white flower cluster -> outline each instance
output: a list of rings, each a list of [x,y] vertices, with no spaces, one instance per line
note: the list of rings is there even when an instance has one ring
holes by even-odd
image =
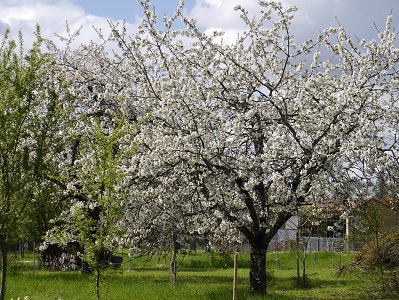
[[[398,71],[399,51],[395,46],[396,36],[388,18],[386,31],[381,32],[379,41],[353,41],[342,28],[328,28],[315,40],[309,40],[297,46],[290,32],[291,20],[296,7],[285,8],[276,2],[259,1],[262,11],[259,18],[248,18],[244,7],[237,7],[249,31],[230,44],[221,42],[222,34],[206,35],[196,27],[195,21],[181,17],[182,5],[171,19],[164,18],[166,30],[158,30],[156,13],[144,4],[145,18],[137,34],[127,37],[124,29],[111,24],[114,33],[100,45],[91,43],[74,50],[59,50],[55,55],[59,72],[66,76],[70,92],[65,99],[70,115],[58,135],[62,140],[62,149],[56,155],[59,160],[55,168],[66,199],[72,199],[68,211],[61,217],[75,226],[66,226],[61,231],[89,242],[87,234],[94,235],[102,246],[111,249],[115,244],[126,243],[133,249],[155,245],[169,246],[172,240],[183,242],[188,234],[208,235],[209,239],[235,239],[239,230],[253,245],[260,241],[259,247],[265,247],[280,227],[305,204],[323,205],[327,199],[338,204],[365,190],[363,182],[371,179],[383,165],[393,164],[397,156],[398,114]],[[182,30],[172,30],[174,22],[180,18],[187,28]],[[111,56],[104,49],[119,47]],[[87,223],[79,220],[86,215]]]

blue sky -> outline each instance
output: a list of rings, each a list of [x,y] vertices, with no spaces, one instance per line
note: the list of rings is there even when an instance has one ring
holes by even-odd
[[[83,25],[80,41],[84,42],[95,38],[92,26],[108,30],[108,20],[115,21],[127,20],[129,29],[134,31],[141,16],[142,9],[135,0],[0,0],[0,32],[4,31],[8,26],[14,33],[21,29],[28,45],[37,22],[41,27],[43,36],[51,38],[56,34],[65,34],[65,22],[67,21],[73,31]],[[282,0],[284,5],[297,5],[299,9],[293,22],[293,32],[300,42],[309,37],[316,37],[319,32],[327,27],[337,26],[337,18],[352,36],[368,39],[377,38],[377,32],[376,27],[383,31],[385,25],[386,17],[393,11],[393,26],[399,29],[399,0]],[[251,15],[255,15],[259,11],[258,0],[186,0],[185,15],[196,18],[201,29],[205,31],[220,30],[225,31],[227,36],[236,37],[238,32],[244,29],[243,24],[233,6],[239,3],[246,7]],[[178,5],[179,0],[151,0],[161,17],[165,11],[170,16]]]

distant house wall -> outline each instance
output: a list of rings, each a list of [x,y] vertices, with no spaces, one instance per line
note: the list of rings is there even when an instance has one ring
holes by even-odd
[[[329,219],[320,219],[320,226],[313,226],[313,228],[302,228],[302,233],[299,238],[301,250],[305,250],[304,247],[308,247],[305,249],[310,252],[329,251],[339,252],[342,251],[345,244],[346,229],[345,222],[339,219],[339,214]],[[269,247],[269,251],[291,251],[296,250],[296,237],[299,221],[300,223],[300,217],[296,216],[292,216],[285,224],[274,237],[271,242]],[[339,221],[343,224],[342,230],[338,232],[327,231],[327,227]],[[312,233],[310,237],[305,233]]]
[[[298,224],[298,216],[292,216],[283,226],[272,239],[269,245],[269,251],[277,252],[278,251],[292,251],[296,249],[296,236]]]
[[[320,218],[317,226],[311,225],[308,221],[306,225],[299,229],[301,233],[300,240],[301,248],[305,244],[306,238],[310,237],[307,246],[307,251],[332,251],[336,252],[341,250],[356,251],[358,250],[373,237],[362,234],[354,228],[350,217],[343,220],[340,216],[341,212],[332,215],[328,219]],[[269,247],[269,251],[290,251],[296,249],[296,236],[298,224],[301,223],[300,216],[293,216],[288,220],[275,236],[271,242]],[[378,203],[372,203],[377,209],[378,215],[381,219],[381,225],[379,229],[380,232],[390,231],[399,228],[399,216],[395,211],[385,206]],[[342,227],[338,230],[332,231],[327,229],[338,222]]]

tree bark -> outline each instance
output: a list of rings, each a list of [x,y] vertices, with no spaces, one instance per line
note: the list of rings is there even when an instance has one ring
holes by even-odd
[[[173,239],[171,252],[170,271],[170,282],[173,286],[176,282],[177,272],[176,258],[177,254],[177,242],[175,239],[175,235],[173,235]]]
[[[300,253],[299,255],[300,249],[300,243],[299,232],[299,228],[297,228],[296,237],[296,278],[298,285],[300,282],[300,264],[299,259]]]
[[[176,282],[176,253],[175,249],[172,249],[172,252],[170,264],[170,282],[173,286]]]
[[[0,300],[4,300],[5,298],[6,287],[6,283],[7,259],[7,249],[6,245],[1,245],[1,254],[2,258],[1,275],[1,279],[0,296]]]
[[[251,244],[250,255],[250,291],[255,294],[265,295],[266,291],[267,284],[266,283],[266,257],[267,247],[254,245]]]
[[[20,258],[22,259],[24,258],[25,242],[25,236],[23,236],[22,239],[19,244],[20,248],[19,251],[20,249]]]
[[[100,292],[100,277],[101,273],[99,272],[101,272],[100,268],[96,268],[96,292],[97,300],[100,300],[101,299]]]

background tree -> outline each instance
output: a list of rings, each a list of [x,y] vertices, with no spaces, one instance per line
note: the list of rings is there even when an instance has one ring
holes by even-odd
[[[22,222],[21,234],[23,234],[26,240],[32,244],[39,246],[44,241],[43,239],[47,231],[51,229],[51,222],[60,212],[61,208],[57,201],[59,195],[58,191],[58,187],[54,184],[42,178],[37,178],[33,185],[34,188],[31,194],[31,201],[28,202],[25,213],[26,217]]]
[[[57,76],[51,72],[52,58],[48,55],[41,52],[42,42],[39,28],[36,29],[37,40],[28,51],[24,52],[21,32],[18,41],[9,38],[9,33],[7,29],[1,42],[0,53],[0,156],[1,163],[0,174],[0,250],[2,258],[2,276],[0,294],[0,300],[5,298],[7,260],[7,256],[10,246],[14,244],[22,230],[21,225],[24,221],[26,216],[26,208],[32,204],[36,187],[36,177],[38,170],[50,164],[50,159],[45,153],[45,146],[51,138],[52,126],[56,121],[58,114],[59,106],[57,90],[62,81],[54,80]]]
[[[192,201],[193,197],[192,192],[198,193],[199,192],[192,188],[192,184],[183,178],[170,177],[167,185],[162,185],[163,189],[159,189],[161,184],[156,176],[149,175],[145,176],[140,176],[136,175],[133,179],[132,185],[135,190],[134,196],[129,203],[125,216],[126,232],[128,239],[127,245],[130,246],[132,253],[140,256],[145,255],[151,255],[165,253],[164,258],[165,265],[167,255],[170,259],[170,281],[172,285],[176,282],[177,272],[177,257],[178,250],[191,249],[192,245],[203,238],[198,232],[199,230],[202,234],[206,230],[214,230],[220,223],[206,215],[206,210],[199,211],[197,206]],[[136,200],[139,199],[144,199],[144,203]]]

